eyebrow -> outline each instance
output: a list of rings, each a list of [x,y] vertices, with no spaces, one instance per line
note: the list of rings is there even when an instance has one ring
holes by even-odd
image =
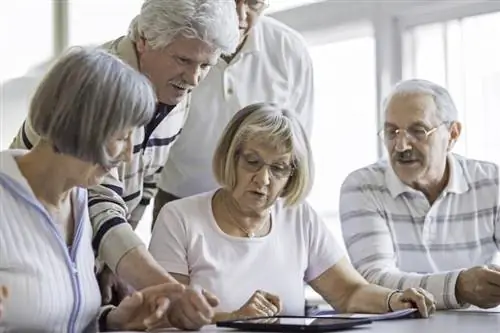
[[[272,162],[271,164],[287,164],[291,163],[291,159],[290,157],[290,161],[286,161],[287,157],[283,155],[283,156]],[[248,149],[247,151],[243,151],[241,152],[245,155],[249,155],[252,154],[257,156],[259,159],[264,160],[260,154],[256,151],[252,149]]]
[[[412,123],[407,128],[417,126],[426,127],[426,128],[430,127],[430,125],[425,123],[421,121],[417,121]],[[388,127],[392,127],[399,128],[398,126],[394,124],[389,122],[385,122],[384,124],[384,128]]]

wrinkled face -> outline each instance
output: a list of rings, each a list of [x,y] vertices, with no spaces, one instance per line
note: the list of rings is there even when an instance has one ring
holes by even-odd
[[[386,119],[383,130],[384,143],[387,149],[393,169],[402,182],[417,189],[420,184],[427,184],[442,179],[446,164],[447,155],[460,135],[460,125],[457,121],[450,124],[444,122],[439,119],[436,105],[432,96],[421,94],[405,94],[394,96],[387,106]]]
[[[132,159],[133,149],[133,144],[132,137],[133,129],[122,131],[113,136],[106,146],[109,155],[113,162],[113,166],[109,167],[106,167],[78,160],[74,168],[77,179],[78,186],[86,188],[100,184],[106,175],[116,169],[115,167],[124,162],[128,162]]]
[[[220,54],[220,50],[213,47],[198,39],[190,38],[179,36],[172,41],[166,48],[152,49],[146,40],[137,41],[136,47],[139,55],[140,68],[141,72],[147,76],[154,86],[160,102],[170,105],[176,105],[184,98],[186,94],[200,83],[206,76],[210,68],[216,64]]]
[[[241,41],[243,41],[250,31],[255,25],[257,23],[258,19],[263,12],[269,5],[269,0],[236,0],[237,13],[239,20],[239,27],[240,31]]]
[[[250,140],[244,144],[237,155],[236,166],[236,185],[232,192],[233,196],[241,210],[249,216],[257,216],[263,213],[274,204],[278,197],[280,197],[288,182],[293,171],[291,161],[292,155],[276,149],[262,143],[262,141]]]

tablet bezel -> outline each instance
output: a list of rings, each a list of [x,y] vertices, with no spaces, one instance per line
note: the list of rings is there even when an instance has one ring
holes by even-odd
[[[329,318],[327,317],[303,316],[290,316],[282,315],[284,316],[262,317],[258,317],[241,319],[226,321],[221,321],[216,323],[216,327],[221,327],[237,329],[243,331],[279,332],[329,332],[350,329],[362,325],[371,324],[373,320],[367,319]],[[323,325],[294,325],[271,323],[255,323],[250,321],[257,320],[262,320],[271,319],[274,318],[299,318],[316,320],[327,319],[333,319],[343,321],[338,323]]]

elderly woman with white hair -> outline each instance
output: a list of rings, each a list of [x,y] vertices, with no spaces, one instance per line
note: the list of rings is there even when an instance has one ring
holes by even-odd
[[[434,311],[433,297],[422,289],[393,290],[370,284],[364,280],[350,264],[345,253],[316,212],[304,201],[313,183],[313,159],[305,131],[293,114],[272,104],[256,104],[246,107],[237,113],[225,129],[214,154],[213,169],[221,189],[171,202],[163,207],[156,222],[150,246],[150,250],[156,260],[178,280],[187,285],[197,285],[215,292],[221,298],[214,321],[256,316],[269,316],[279,314],[304,315],[304,282],[308,283],[335,309],[347,312],[381,313],[416,306],[425,318]]]
[[[168,298],[179,295],[185,288],[179,284],[166,284],[146,289],[126,299],[117,307],[100,308],[101,298],[94,270],[94,253],[92,247],[92,229],[89,218],[86,188],[97,184],[120,163],[130,160],[132,153],[132,132],[149,121],[153,115],[156,99],[154,91],[147,79],[122,61],[102,50],[78,48],[71,50],[59,59],[40,84],[31,102],[29,118],[33,127],[42,137],[31,150],[7,150],[0,153],[0,332],[4,329],[25,332],[95,332],[97,325],[102,330],[144,329],[159,321],[165,312]]]

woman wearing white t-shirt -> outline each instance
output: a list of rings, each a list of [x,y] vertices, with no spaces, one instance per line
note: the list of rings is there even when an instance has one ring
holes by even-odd
[[[235,115],[224,131],[214,154],[213,165],[215,176],[222,187],[217,190],[171,202],[163,207],[156,222],[149,250],[159,263],[177,279],[187,285],[196,285],[215,293],[220,300],[215,321],[245,317],[274,315],[278,313],[290,315],[303,315],[305,302],[303,287],[304,280],[336,309],[345,312],[381,313],[416,306],[425,318],[435,310],[432,294],[420,289],[397,291],[370,284],[361,277],[348,261],[346,255],[317,214],[304,200],[313,184],[313,163],[311,151],[305,132],[293,113],[271,104],[255,104],[244,108]]]
[[[127,298],[117,307],[100,307],[101,297],[94,270],[95,261],[92,246],[92,228],[90,223],[86,188],[96,184],[119,163],[129,159],[132,152],[131,134],[134,129],[148,122],[154,114],[156,99],[154,91],[146,78],[114,56],[103,50],[75,48],[60,58],[45,77],[33,97],[29,113],[30,123],[41,138],[31,150],[8,150],[0,152],[0,331],[35,332],[95,332],[97,328],[106,330],[145,329],[164,314],[168,303],[166,298],[180,293],[186,288],[178,284],[166,284],[145,289]]]

